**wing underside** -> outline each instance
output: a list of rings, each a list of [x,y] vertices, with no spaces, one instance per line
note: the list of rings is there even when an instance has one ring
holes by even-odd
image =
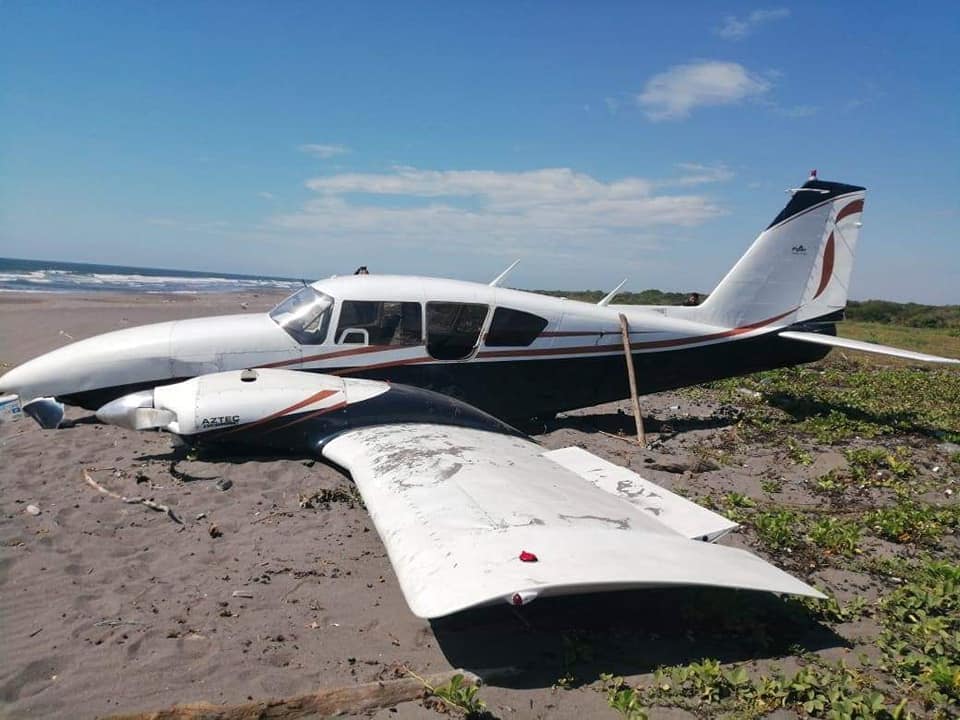
[[[624,482],[639,476],[582,451],[546,451],[529,440],[486,431],[441,425],[397,424],[351,430],[324,444],[323,456],[351,472],[383,541],[412,612],[423,618],[441,617],[469,608],[506,601],[520,604],[542,596],[673,585],[699,585],[820,596],[819,592],[747,551],[692,539],[706,536],[709,540],[729,530],[734,524],[660,488]]]

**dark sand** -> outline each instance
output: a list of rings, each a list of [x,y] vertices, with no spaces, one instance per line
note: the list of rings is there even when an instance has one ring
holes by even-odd
[[[73,428],[43,432],[26,419],[0,428],[0,716],[78,718],[161,708],[188,701],[235,703],[393,677],[403,665],[423,674],[461,666],[475,671],[512,665],[520,674],[492,678],[480,694],[497,717],[615,717],[594,682],[602,671],[634,676],[663,665],[712,656],[731,661],[789,656],[788,643],[835,658],[859,649],[825,627],[813,622],[772,643],[726,642],[673,610],[691,591],[656,591],[534,603],[520,617],[507,607],[467,614],[432,624],[416,619],[407,609],[382,546],[363,508],[344,498],[314,509],[300,509],[299,494],[350,486],[348,478],[324,464],[294,460],[270,461],[187,460],[164,435],[131,432],[97,424],[88,412],[72,410]],[[757,496],[760,479],[780,473],[798,498],[804,498],[803,481],[843,461],[836,453],[820,452],[813,467],[785,467],[778,449],[768,449],[712,472],[691,471],[704,444],[722,444],[732,427],[716,404],[667,393],[643,399],[657,448],[643,453],[627,440],[598,432],[630,430],[633,421],[618,413],[627,403],[592,408],[562,420],[539,439],[550,448],[575,444],[643,473],[648,479],[692,493],[733,490]],[[269,308],[277,297],[261,295],[145,296],[64,296],[0,294],[0,371],[73,339],[146,322]],[[127,505],[97,492],[84,482],[84,467],[103,485],[126,496],[148,496],[175,509],[184,526],[140,505]],[[868,577],[825,570],[813,579],[844,598],[873,591]],[[422,717],[435,713],[412,701],[377,717]],[[774,612],[780,600],[762,595],[749,612]],[[570,691],[553,684],[570,669],[576,678]],[[681,711],[657,711],[654,717],[690,717]],[[751,538],[737,533],[725,542],[747,545]],[[870,636],[876,628],[856,627],[851,635]],[[231,479],[231,489],[217,489],[217,479]],[[28,503],[41,508],[38,517],[26,513]],[[589,649],[575,649],[586,636]]]

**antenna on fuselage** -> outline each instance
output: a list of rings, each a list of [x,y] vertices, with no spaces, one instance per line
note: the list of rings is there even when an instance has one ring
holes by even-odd
[[[597,305],[603,307],[607,306],[616,296],[627,281],[626,277],[621,283],[620,283],[611,291],[598,302]]]
[[[520,259],[517,259],[508,267],[493,280],[488,284],[491,287],[495,287],[499,286],[500,282],[505,278],[520,261]]]

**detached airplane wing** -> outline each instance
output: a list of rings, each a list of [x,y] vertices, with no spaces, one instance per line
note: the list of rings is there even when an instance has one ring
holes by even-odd
[[[884,355],[910,360],[943,364],[960,364],[960,360],[956,359],[922,353],[873,343],[817,333],[794,331],[784,331],[777,334],[781,337],[797,341]]]
[[[735,528],[737,524],[579,448],[548,451],[497,420],[453,398],[420,389],[380,382],[280,370],[261,369],[208,375],[128,395],[104,406],[97,414],[102,420],[134,429],[164,428],[192,442],[234,446],[248,454],[252,446],[320,455],[350,472],[383,540],[409,606],[421,618],[437,618],[470,608],[503,602],[521,605],[544,596],[675,585],[713,586],[823,597],[819,592],[747,551],[708,543]]]
[[[526,439],[467,428],[435,425],[402,424],[370,427],[345,433],[324,445],[323,456],[350,471],[387,550],[407,602],[416,616],[433,619],[473,607],[506,602],[521,606],[538,597],[637,588],[682,585],[714,586],[822,597],[819,592],[749,552],[699,540],[732,529],[736,524],[642,479],[578,448],[549,452]],[[584,464],[603,473],[606,464],[631,476],[644,488],[635,504],[600,487],[566,466]]]

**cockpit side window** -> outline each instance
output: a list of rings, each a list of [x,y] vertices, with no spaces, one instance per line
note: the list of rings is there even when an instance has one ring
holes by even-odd
[[[433,358],[444,360],[459,360],[469,356],[478,343],[480,334],[489,308],[483,304],[443,302],[427,302],[427,351]]]
[[[513,346],[517,347],[528,346],[536,339],[548,324],[548,320],[535,314],[499,306],[495,311],[485,341],[486,346],[493,347]]]
[[[342,304],[337,329],[335,334],[336,342],[346,344],[362,344],[388,346],[414,346],[422,343],[422,314],[420,302],[362,301],[344,300]]]
[[[306,286],[287,298],[270,311],[269,316],[295,340],[302,345],[318,345],[323,343],[328,331],[334,299],[310,286]]]

